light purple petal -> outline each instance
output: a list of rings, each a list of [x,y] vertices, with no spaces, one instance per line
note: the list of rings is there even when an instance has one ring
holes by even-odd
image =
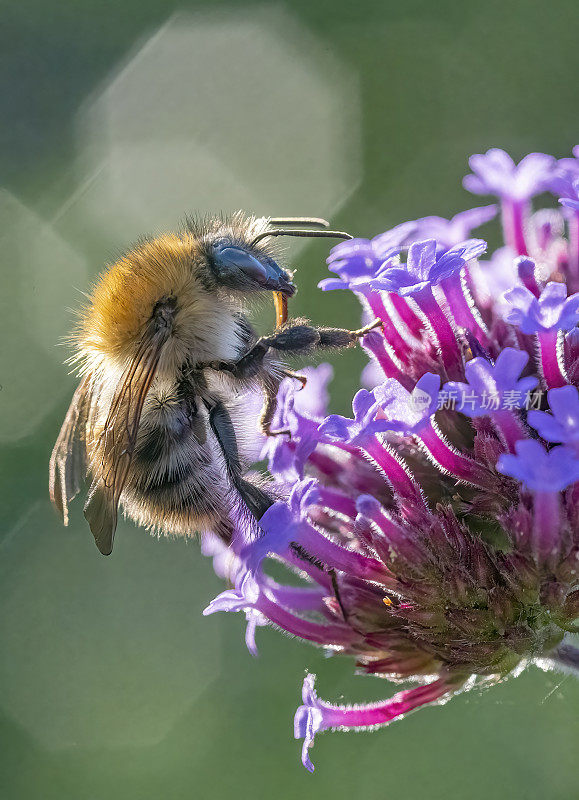
[[[557,492],[561,491],[579,480],[579,458],[572,449],[564,446],[556,447],[547,452],[539,442],[531,439],[516,442],[516,455],[510,454],[501,455],[497,464],[497,470],[520,481],[529,489],[536,492]]]
[[[322,289],[322,291],[340,290],[349,289],[349,283],[345,281],[335,278],[328,278],[321,280],[318,284],[318,288]]]
[[[415,278],[416,282],[421,281],[428,280],[430,271],[436,262],[436,241],[433,239],[413,243],[408,250],[407,265],[406,265],[409,275]]]
[[[494,148],[483,154],[473,155],[469,160],[469,164],[474,174],[465,176],[462,183],[466,189],[476,194],[494,194],[504,199],[509,199],[515,202],[522,202],[547,189],[550,185],[557,161],[553,157],[540,153],[527,154],[517,166],[505,151]]]
[[[538,383],[538,379],[533,376],[519,378],[529,358],[527,353],[513,348],[505,348],[499,355],[494,365],[485,357],[476,357],[467,362],[465,369],[467,383],[451,381],[445,384],[444,390],[457,399],[456,409],[468,416],[473,417],[488,415],[500,410],[506,409],[522,408],[528,400],[528,396]]]
[[[553,389],[548,392],[548,399],[553,414],[533,410],[528,413],[528,423],[536,429],[541,437],[549,442],[579,445],[579,393],[576,387],[571,385]]]
[[[440,376],[427,372],[417,383],[411,394],[396,379],[388,379],[374,389],[373,394],[386,418],[386,424],[389,424],[391,430],[409,434],[416,433],[425,425],[436,410],[438,401],[438,393],[440,386]]]

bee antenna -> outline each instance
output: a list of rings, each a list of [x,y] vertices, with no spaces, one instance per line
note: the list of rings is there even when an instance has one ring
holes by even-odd
[[[318,230],[284,229],[280,228],[266,231],[259,234],[250,242],[250,246],[253,246],[266,237],[289,236],[297,237],[320,238],[335,238],[348,240],[353,238],[350,234],[340,231],[324,230],[326,229]]]
[[[286,226],[298,225],[309,226],[307,225],[323,228],[329,228],[330,224],[328,221],[322,218],[312,217],[271,217],[268,221],[269,225],[274,225],[282,228]]]

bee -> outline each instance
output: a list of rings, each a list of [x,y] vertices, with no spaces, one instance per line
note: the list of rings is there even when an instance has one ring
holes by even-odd
[[[259,426],[265,435],[275,435],[271,428],[279,383],[286,375],[301,378],[284,367],[284,354],[306,354],[321,348],[343,348],[351,345],[373,326],[356,331],[314,326],[303,320],[287,320],[287,301],[296,292],[293,275],[278,264],[273,246],[280,236],[352,238],[344,232],[327,230],[327,222],[314,218],[256,218],[239,213],[228,219],[213,218],[202,222],[189,221],[184,231],[143,240],[100,275],[89,296],[72,339],[80,379],[50,459],[49,486],[51,499],[67,525],[69,502],[77,495],[85,477],[91,481],[84,513],[101,554],[111,554],[119,509],[138,524],[161,533],[189,536],[210,528],[226,542],[232,540],[234,507],[238,502],[257,522],[274,501],[271,492],[246,475],[240,456],[234,421],[239,397],[258,388],[264,400]],[[247,313],[253,297],[273,292],[278,322],[273,334],[259,337]]]

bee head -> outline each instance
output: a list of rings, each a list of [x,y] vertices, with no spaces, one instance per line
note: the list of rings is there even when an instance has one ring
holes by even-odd
[[[273,256],[271,245],[273,238],[292,236],[315,238],[326,237],[347,239],[352,237],[345,232],[328,230],[329,222],[315,217],[274,218],[270,217],[246,217],[239,211],[230,218],[220,219],[215,218],[202,224],[189,220],[189,230],[202,244],[207,262],[210,282],[215,286],[244,294],[269,291],[285,302],[296,293],[296,287],[292,280],[293,274],[282,268]]]
[[[162,363],[178,364],[192,351],[199,352],[210,339],[206,332],[218,330],[220,338],[226,343],[228,323],[243,304],[244,296],[271,291],[283,323],[287,301],[296,291],[291,274],[279,265],[265,239],[277,236],[327,236],[347,238],[348,234],[324,230],[309,230],[275,227],[279,221],[271,218],[246,217],[238,214],[228,219],[214,219],[196,224],[192,220],[182,234],[167,234],[140,243],[106,270],[97,281],[83,310],[75,342],[80,361],[90,366],[108,362],[121,367],[134,358],[151,331],[169,330],[170,335],[163,349]],[[301,224],[319,225],[325,221],[309,218],[299,218]]]

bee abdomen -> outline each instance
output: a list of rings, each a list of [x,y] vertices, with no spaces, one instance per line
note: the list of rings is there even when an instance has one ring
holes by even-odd
[[[175,418],[168,424],[144,425],[140,434],[122,500],[125,510],[137,523],[168,533],[192,535],[202,528],[214,524],[215,520],[227,516],[228,500],[228,487],[213,453],[206,440],[205,419],[196,416],[188,425],[175,424]]]

